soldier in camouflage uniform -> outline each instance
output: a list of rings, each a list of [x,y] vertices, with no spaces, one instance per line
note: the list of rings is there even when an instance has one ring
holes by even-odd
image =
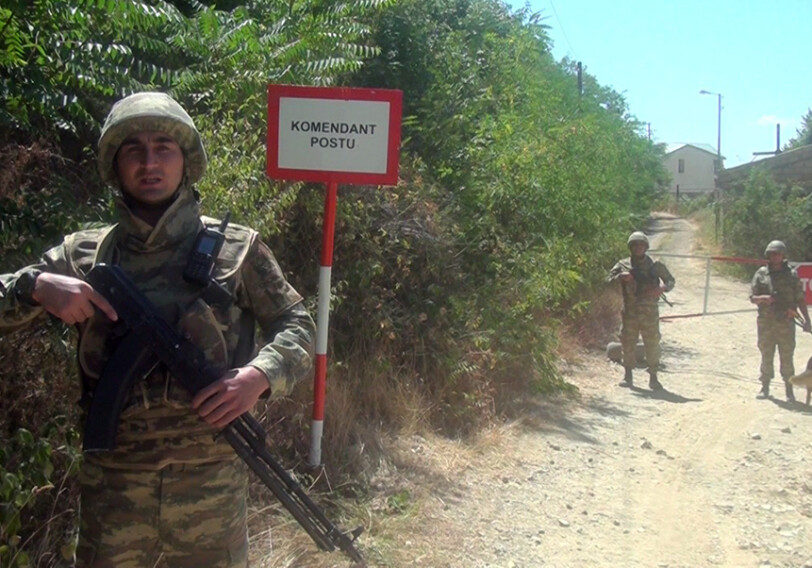
[[[650,380],[649,385],[652,390],[663,390],[657,376],[659,366],[660,350],[659,312],[658,303],[660,296],[674,287],[676,281],[663,262],[654,260],[645,253],[649,247],[649,240],[643,232],[633,232],[626,241],[630,251],[630,257],[618,261],[611,270],[607,280],[611,282],[620,280],[623,299],[621,338],[624,372],[624,378],[621,386],[631,387],[633,383],[632,371],[636,364],[636,348],[638,336],[642,336]]]
[[[795,269],[791,268],[786,259],[786,248],[783,242],[774,239],[766,246],[765,253],[769,264],[760,267],[754,275],[751,285],[750,301],[758,306],[757,326],[758,346],[761,354],[760,379],[762,386],[758,396],[767,399],[770,395],[770,382],[774,375],[774,368],[773,364],[776,347],[779,353],[780,373],[784,381],[787,401],[795,401],[793,387],[789,380],[794,375],[795,323],[796,309],[802,314],[804,331],[810,331],[810,320],[800,280]]]
[[[253,408],[260,398],[283,396],[312,368],[314,325],[298,294],[286,281],[271,251],[251,228],[230,224],[212,276],[228,293],[210,297],[202,286],[185,282],[181,274],[200,229],[219,226],[219,220],[201,216],[194,184],[203,175],[207,161],[201,139],[190,116],[169,96],[159,93],[138,93],[115,103],[104,125],[99,142],[99,167],[104,180],[120,188],[117,225],[69,234],[60,245],[46,252],[38,263],[0,277],[7,292],[0,301],[0,331],[7,332],[25,326],[47,312],[79,328],[78,353],[85,406],[119,338],[111,331],[117,316],[110,304],[82,279],[95,263],[117,263],[164,316],[206,352],[211,362],[230,371],[193,397],[159,364],[134,385],[129,406],[122,412],[114,451],[85,454],[81,474],[81,512],[77,567],[234,567],[247,565],[246,470],[228,442],[214,435],[239,415]]]

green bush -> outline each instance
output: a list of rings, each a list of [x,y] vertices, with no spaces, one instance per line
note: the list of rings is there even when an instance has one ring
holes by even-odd
[[[0,450],[0,564],[9,568],[42,565],[42,558],[50,558],[56,564],[69,562],[74,552],[73,530],[59,534],[66,523],[58,518],[61,509],[74,506],[68,478],[76,472],[80,458],[77,433],[64,417],[56,417],[44,424],[37,437],[27,429],[19,428]],[[36,555],[31,554],[31,542],[44,543]],[[61,462],[61,472],[57,468],[57,462]],[[51,539],[48,535],[49,531],[55,533]],[[61,504],[59,500],[66,500],[68,504]]]
[[[725,245],[733,254],[755,258],[762,258],[767,243],[776,239],[784,241],[788,248],[788,256],[792,261],[812,261],[812,193],[797,187],[788,187],[777,183],[766,173],[756,170],[744,185],[726,193],[723,204],[724,234]]]

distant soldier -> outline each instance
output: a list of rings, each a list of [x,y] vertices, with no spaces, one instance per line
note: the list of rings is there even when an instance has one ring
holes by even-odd
[[[786,246],[782,241],[774,240],[767,245],[764,255],[768,260],[768,265],[759,267],[754,275],[751,285],[750,301],[758,306],[757,327],[759,349],[761,354],[760,379],[762,386],[758,396],[767,399],[770,395],[770,382],[774,375],[774,368],[773,364],[776,347],[778,348],[780,364],[780,373],[785,383],[786,397],[788,401],[794,401],[793,386],[788,380],[795,374],[793,360],[795,345],[795,317],[799,310],[803,318],[803,330],[810,332],[810,320],[801,283],[796,271],[790,267],[786,257]]]
[[[644,345],[650,380],[649,387],[653,390],[663,390],[657,377],[660,355],[660,341],[658,300],[663,293],[672,290],[676,281],[663,262],[654,260],[645,253],[649,247],[649,240],[643,232],[636,231],[630,235],[627,242],[631,256],[616,263],[608,275],[608,282],[620,280],[623,298],[622,325],[621,329],[622,359],[625,372],[621,386],[631,387],[633,383],[632,371],[636,364],[635,348],[640,335]]]

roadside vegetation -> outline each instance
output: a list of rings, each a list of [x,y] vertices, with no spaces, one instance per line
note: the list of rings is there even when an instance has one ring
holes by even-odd
[[[759,258],[763,257],[764,248],[769,241],[777,239],[784,241],[788,248],[790,261],[812,261],[812,194],[808,188],[778,184],[763,172],[755,171],[747,182],[725,196],[724,234],[726,244],[732,253],[743,255],[755,255]]]
[[[756,169],[746,181],[724,192],[722,200],[714,200],[712,196],[684,201],[671,209],[697,222],[702,242],[708,253],[754,259],[763,259],[765,246],[772,240],[782,240],[788,246],[788,257],[791,262],[812,262],[812,192],[809,188],[778,183],[765,172]],[[729,275],[748,280],[752,277],[754,268],[751,264],[723,263],[718,269]]]
[[[498,0],[289,0],[174,1],[18,0],[0,6],[0,256],[5,273],[32,261],[69,231],[111,220],[113,191],[102,186],[95,168],[95,142],[109,106],[123,94],[146,89],[169,91],[190,111],[203,135],[211,164],[199,187],[206,213],[217,217],[229,209],[233,221],[254,226],[275,251],[290,280],[315,309],[323,195],[321,186],[269,180],[265,177],[266,91],[268,83],[363,86],[403,90],[404,102],[400,180],[396,187],[342,187],[339,193],[334,261],[323,473],[314,490],[337,488],[346,502],[376,499],[370,480],[388,462],[386,441],[421,431],[459,440],[471,439],[505,414],[507,404],[521,394],[570,392],[557,370],[562,333],[590,342],[590,315],[607,308],[589,303],[608,266],[624,252],[628,231],[641,227],[668,178],[661,165],[663,149],[651,143],[621,96],[584,72],[580,90],[575,61],[554,61],[542,14],[512,12]],[[76,504],[73,476],[80,459],[72,331],[46,318],[39,326],[0,338],[0,566],[58,566],[71,554]],[[757,236],[742,229],[756,210],[760,221],[799,231],[786,236],[790,247],[811,242],[800,211],[789,224],[780,218],[780,203],[808,205],[800,193],[743,193],[748,207],[730,203],[726,228],[737,246]],[[281,461],[295,468],[307,453],[310,389],[306,381],[294,396],[266,410],[266,423]],[[386,495],[392,511],[404,511],[407,495]]]
[[[748,180],[724,192],[720,205],[723,211],[721,228],[725,250],[732,255],[761,258],[767,243],[776,239],[784,241],[788,248],[790,261],[812,261],[812,185],[796,186],[778,183],[765,172],[754,169]],[[812,144],[812,108],[803,117],[794,137],[785,144],[784,151]]]

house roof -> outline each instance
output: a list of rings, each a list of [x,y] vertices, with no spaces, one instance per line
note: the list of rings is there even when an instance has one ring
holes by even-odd
[[[711,154],[715,156],[717,152],[715,148],[709,144],[699,143],[672,143],[670,144],[666,144],[666,155],[676,151],[684,147],[689,146],[693,147]]]

